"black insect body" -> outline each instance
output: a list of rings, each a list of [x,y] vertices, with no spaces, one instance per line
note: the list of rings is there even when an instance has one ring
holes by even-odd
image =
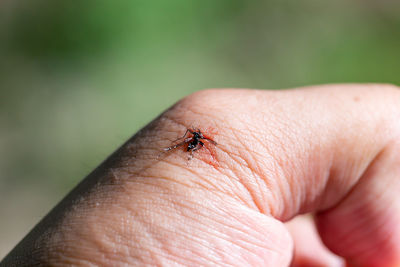
[[[185,138],[188,133],[192,134],[192,136],[185,139],[181,142],[177,144],[164,149],[166,151],[168,151],[179,147],[183,145],[187,144],[187,146],[186,151],[191,153],[192,157],[192,153],[200,149],[204,146],[204,141],[210,142],[211,144],[216,145],[218,144],[213,140],[209,138],[204,136],[199,129],[195,130],[189,129],[187,129],[185,133],[181,138],[177,139],[177,140]]]
[[[187,151],[192,151],[192,152],[197,150],[204,146],[204,142],[200,141],[200,139],[205,139],[201,132],[190,132],[193,134],[192,141],[188,144]]]

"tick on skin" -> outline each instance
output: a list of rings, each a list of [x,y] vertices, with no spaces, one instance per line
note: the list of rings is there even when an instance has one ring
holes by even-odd
[[[194,152],[204,147],[206,141],[214,145],[217,145],[217,142],[208,137],[204,136],[200,129],[187,129],[185,133],[181,138],[177,139],[178,140],[184,139],[183,141],[179,143],[164,149],[165,151],[169,151],[177,148],[184,145],[187,145],[186,152],[190,152],[191,157],[193,157],[193,152]],[[189,134],[193,135],[186,138],[185,138],[188,134]]]

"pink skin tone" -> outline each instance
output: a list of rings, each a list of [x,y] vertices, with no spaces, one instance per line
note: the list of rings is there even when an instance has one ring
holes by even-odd
[[[389,85],[331,85],[280,91],[250,90],[205,90],[191,95],[180,101],[139,132],[96,169],[39,223],[3,261],[6,266],[37,265],[87,265],[92,264],[106,266],[133,265],[174,265],[295,266],[339,266],[345,263],[349,266],[400,266],[400,89]],[[202,148],[194,152],[191,161],[185,149],[162,150],[172,145],[171,141],[182,135],[193,124],[218,143],[209,149]],[[316,232],[313,220],[286,222],[303,213],[314,213]],[[319,239],[317,232],[325,244],[332,252],[328,251]],[[207,128],[213,128],[213,133],[207,133]]]

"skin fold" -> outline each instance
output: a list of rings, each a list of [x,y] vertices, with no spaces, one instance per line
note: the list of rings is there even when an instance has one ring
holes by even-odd
[[[126,266],[130,265],[205,266],[339,266],[345,263],[349,266],[400,266],[400,121],[400,89],[390,85],[369,84],[365,85],[329,85],[278,91],[233,89],[199,91],[181,100],[132,137],[88,176],[49,213],[1,262],[0,266],[66,266],[75,265]],[[191,160],[185,147],[164,151],[193,126],[217,142],[195,151]],[[296,216],[308,213],[313,213],[320,240],[310,216],[306,221],[283,224]],[[322,241],[331,252],[324,248]]]

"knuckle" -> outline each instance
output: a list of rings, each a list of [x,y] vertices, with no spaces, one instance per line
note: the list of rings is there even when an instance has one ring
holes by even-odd
[[[380,84],[378,85],[384,89],[391,91],[394,91],[398,93],[400,92],[400,87],[394,84]]]
[[[199,91],[193,93],[179,101],[180,106],[189,110],[193,112],[199,113],[203,113],[206,111],[215,109],[220,104],[218,104],[223,97],[223,91],[225,90],[211,89],[208,89]]]
[[[363,85],[368,89],[372,89],[373,91],[377,91],[378,93],[392,95],[390,96],[396,95],[400,95],[400,87],[396,85],[387,83],[383,83],[381,84],[369,84]]]

